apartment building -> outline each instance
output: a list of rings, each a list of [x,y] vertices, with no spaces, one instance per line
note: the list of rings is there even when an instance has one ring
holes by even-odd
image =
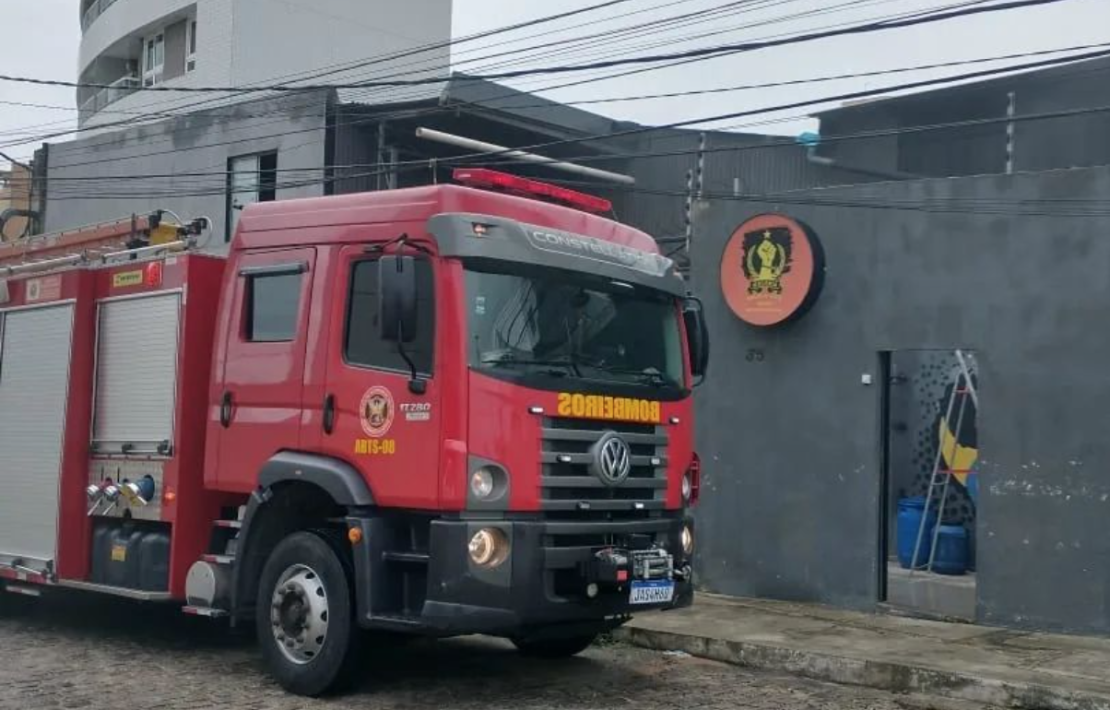
[[[148,111],[178,112],[199,106],[209,108],[229,99],[227,92],[204,94],[138,92],[137,88],[159,86],[189,88],[265,85],[320,75],[319,83],[334,83],[403,74],[408,78],[445,75],[448,69],[452,0],[409,0],[403,4],[361,0],[80,0],[81,40],[78,71],[80,82],[108,86],[78,89],[76,98],[82,128],[108,127]],[[439,49],[415,54],[412,50],[431,46]]]

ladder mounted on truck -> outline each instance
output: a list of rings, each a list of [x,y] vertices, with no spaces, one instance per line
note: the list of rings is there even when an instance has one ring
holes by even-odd
[[[38,235],[11,243],[0,244],[0,279],[35,272],[102,263],[123,259],[134,259],[143,254],[186,249],[195,245],[196,237],[212,227],[208,218],[200,218],[188,223],[166,221],[167,210],[158,210],[144,216],[135,214],[117,220],[95,224],[45,235]]]

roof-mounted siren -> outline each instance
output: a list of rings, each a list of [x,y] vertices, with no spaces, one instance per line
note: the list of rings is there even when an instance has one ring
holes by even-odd
[[[539,181],[483,168],[462,168],[454,170],[454,179],[468,186],[501,191],[537,199],[542,199],[567,205],[591,213],[606,214],[612,212],[612,204],[609,200]],[[521,163],[538,165],[588,178],[625,185],[635,185],[636,179],[631,176],[560,160],[554,158],[426,128],[417,128],[415,135],[419,138],[489,155],[490,157],[509,158]]]
[[[466,186],[508,193],[534,199],[539,199],[562,204],[587,212],[598,214],[608,214],[612,212],[612,202],[606,199],[543,182],[498,171],[480,168],[458,168],[453,171],[453,180]]]

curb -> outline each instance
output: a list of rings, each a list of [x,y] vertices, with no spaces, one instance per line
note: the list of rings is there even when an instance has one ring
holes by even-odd
[[[1005,681],[893,662],[853,658],[742,641],[724,640],[635,627],[624,627],[616,632],[616,638],[637,646],[654,650],[680,650],[694,656],[754,669],[781,672],[833,683],[868,687],[896,693],[916,693],[997,706],[1035,710],[1110,710],[1110,697],[1039,684]]]

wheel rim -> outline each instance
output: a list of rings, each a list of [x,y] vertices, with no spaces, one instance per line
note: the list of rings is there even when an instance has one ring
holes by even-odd
[[[295,564],[286,569],[279,578],[271,599],[271,630],[276,644],[286,658],[292,662],[301,665],[309,663],[318,656],[326,641],[328,629],[329,611],[327,590],[320,576],[311,568],[302,564]]]

